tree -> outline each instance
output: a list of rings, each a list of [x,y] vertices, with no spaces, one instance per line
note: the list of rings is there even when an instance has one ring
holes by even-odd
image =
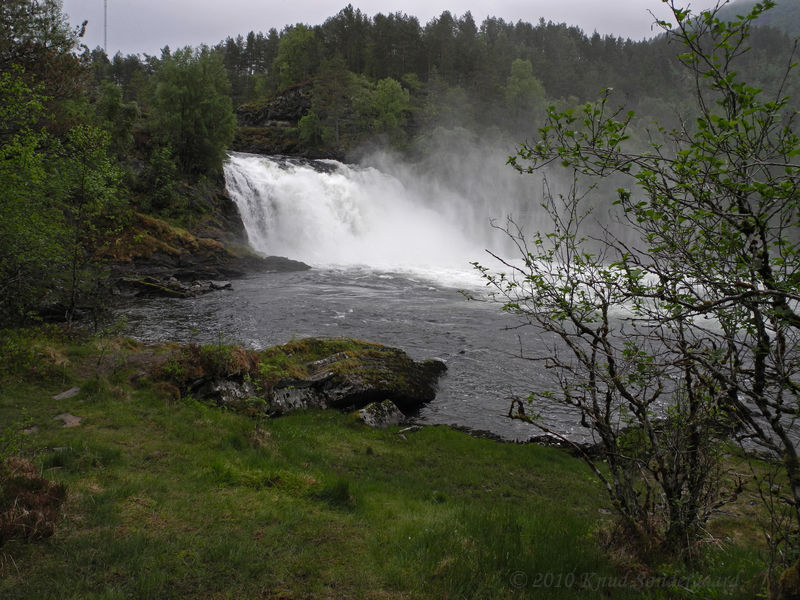
[[[467,11],[462,17],[457,20],[457,31],[454,42],[455,50],[459,58],[456,64],[456,80],[459,85],[465,85],[474,82],[480,51],[480,46],[477,42],[478,34],[478,29],[471,12]]]
[[[317,67],[318,63],[317,42],[314,30],[310,29],[301,23],[283,30],[277,54],[272,67],[278,74],[280,88],[285,89],[293,85],[301,83],[310,79]]]
[[[340,55],[345,59],[347,70],[360,73],[364,68],[366,55],[367,35],[370,25],[370,19],[358,9],[354,9],[350,3],[336,15],[326,20],[320,28],[322,42],[328,56]]]
[[[43,96],[41,87],[33,88],[26,82],[21,68],[15,68],[8,72],[0,73],[0,318],[7,322],[24,320],[33,307],[40,305],[48,293],[48,283],[62,265],[61,247],[58,242],[63,223],[63,216],[52,196],[47,193],[48,163],[46,152],[50,142],[46,133],[36,128],[36,124],[43,118],[47,98]]]
[[[144,209],[159,212],[168,211],[176,201],[176,180],[179,175],[174,155],[170,146],[158,146],[152,150],[142,178],[147,192]]]
[[[129,151],[134,142],[133,131],[134,126],[140,117],[140,112],[138,106],[135,102],[123,103],[123,92],[121,86],[104,79],[100,84],[98,101],[95,106],[98,124],[109,133],[110,148],[120,159]]]
[[[421,29],[417,19],[399,12],[394,14],[384,15],[380,13],[374,16],[367,51],[366,71],[370,76],[378,79],[388,77],[399,79],[409,72],[423,72],[419,58],[423,53],[421,41]]]
[[[467,92],[460,86],[451,87],[434,72],[425,87],[426,101],[422,117],[426,127],[430,132],[436,127],[454,128],[475,126],[477,120],[475,116],[475,108]]]
[[[165,54],[154,76],[151,110],[152,130],[161,144],[172,147],[182,172],[192,175],[220,172],[227,147],[234,135],[235,119],[229,93],[229,83],[219,54],[205,47],[194,50],[186,46],[170,55]]]
[[[76,126],[67,133],[63,142],[35,126],[41,118],[46,100],[39,88],[32,88],[25,82],[20,69],[0,75],[0,216],[0,315],[9,322],[22,322],[42,307],[63,309],[70,320],[89,292],[96,291],[100,282],[98,250],[123,214],[116,190],[119,175],[108,154],[108,134],[93,126]]]
[[[386,78],[379,81],[370,95],[365,113],[370,122],[371,131],[381,134],[385,134],[395,141],[400,141],[404,135],[402,127],[405,123],[406,115],[410,108],[410,99],[408,90],[404,89],[399,82],[391,78]]]
[[[42,82],[46,87],[50,112],[63,117],[60,103],[64,100],[77,98],[82,94],[85,72],[74,52],[86,24],[72,30],[58,0],[4,0],[0,5],[0,72],[10,71],[13,66],[21,67],[25,77],[32,86]],[[56,118],[50,123],[66,120]]]
[[[0,64],[0,70],[6,71],[13,65],[34,68],[39,63],[49,57],[66,56],[74,49],[82,32],[82,27],[75,30],[71,29],[66,18],[61,9],[61,2],[57,0],[5,0],[0,7]],[[39,65],[42,69],[49,65]]]
[[[298,127],[300,140],[309,144],[318,144],[322,143],[328,130],[323,126],[322,121],[318,114],[312,109],[299,120]]]
[[[530,60],[515,59],[511,66],[511,73],[507,80],[505,91],[506,106],[513,119],[512,123],[516,128],[530,124],[531,116],[540,114],[544,106],[545,96],[545,90],[541,83],[533,74],[533,68]]]
[[[775,8],[766,13],[762,14],[756,23],[759,27],[766,26],[777,28],[782,30],[792,37],[797,36],[800,32],[800,7],[796,3],[788,2],[779,2]],[[739,0],[731,5],[724,6],[720,13],[721,18],[728,19],[733,19],[739,12],[751,10],[757,0]]]
[[[564,166],[576,177],[566,194],[545,194],[544,205],[555,227],[530,241],[513,225],[507,228],[517,242],[522,262],[505,261],[510,272],[496,275],[481,267],[509,309],[557,334],[563,343],[542,361],[558,373],[560,393],[531,395],[534,405],[553,398],[574,407],[598,441],[607,471],[595,457],[584,457],[604,482],[622,520],[640,534],[657,535],[670,547],[690,549],[710,513],[720,501],[715,468],[716,440],[732,433],[781,459],[786,482],[766,493],[782,498],[794,524],[788,530],[771,532],[788,564],[800,553],[800,463],[792,432],[800,406],[800,244],[798,233],[800,209],[800,139],[795,132],[795,114],[781,88],[770,98],[741,79],[734,67],[745,52],[751,22],[775,3],[769,0],[757,3],[751,12],[728,24],[718,18],[719,6],[695,16],[668,0],[674,23],[658,22],[686,50],[678,58],[692,78],[698,118],[676,130],[651,130],[649,151],[630,149],[627,137],[635,115],[610,108],[609,94],[577,111],[549,111],[539,142],[522,145],[510,162],[524,174]],[[584,194],[577,186],[585,177],[617,180],[629,178],[635,187],[619,187],[615,207],[626,236],[607,226],[588,231],[596,179]],[[784,84],[794,74],[790,65],[785,71]]]
[[[426,25],[422,40],[427,50],[428,70],[427,76],[436,71],[447,83],[453,83],[457,62],[460,57],[455,52],[455,40],[457,25],[455,20],[450,12],[446,10],[439,17],[432,20]]]
[[[312,96],[312,111],[300,121],[301,135],[305,141],[316,142],[324,141],[332,143],[338,150],[341,146],[342,126],[346,116],[353,111],[353,98],[358,95],[358,78],[348,69],[344,60],[341,56],[336,56],[332,59],[323,61],[315,81]]]
[[[135,101],[140,102],[146,95],[146,78],[152,74],[152,63],[148,64],[140,60],[138,55],[130,55],[124,56],[119,52],[113,56],[111,63],[111,77],[112,81],[121,87],[123,92],[123,100],[127,102]]]
[[[0,152],[0,316],[8,322],[23,322],[45,309],[65,309],[68,318],[73,317],[79,301],[85,300],[84,289],[96,288],[97,272],[88,273],[87,266],[97,263],[97,251],[110,222],[119,216],[119,211],[111,210],[111,200],[116,198],[116,171],[108,156],[108,137],[94,126],[74,124],[86,115],[85,97],[89,61],[83,65],[74,52],[81,32],[71,30],[57,0],[9,0],[0,6]],[[119,91],[112,85],[101,101],[99,118],[111,129],[118,128],[120,149],[129,142],[129,127],[134,116],[127,118]],[[109,65],[104,54],[93,57],[105,68]]]
[[[67,135],[57,174],[59,178],[56,191],[62,195],[61,201],[66,219],[62,243],[66,254],[66,272],[64,300],[66,321],[71,322],[81,304],[98,309],[97,300],[106,294],[101,293],[103,278],[103,262],[100,257],[99,250],[109,237],[120,230],[123,213],[118,190],[120,173],[109,155],[110,143],[110,134],[97,127],[86,125],[80,125],[70,130]]]

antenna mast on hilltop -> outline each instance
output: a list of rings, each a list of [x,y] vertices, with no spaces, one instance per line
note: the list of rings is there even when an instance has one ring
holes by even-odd
[[[104,44],[103,48],[106,55],[107,55],[107,10],[108,0],[104,0]]]

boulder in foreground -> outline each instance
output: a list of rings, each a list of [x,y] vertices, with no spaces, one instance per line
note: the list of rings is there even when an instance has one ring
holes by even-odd
[[[391,400],[384,400],[384,401],[371,403],[358,411],[359,419],[365,424],[371,427],[380,429],[403,424],[406,420],[404,415]]]
[[[160,370],[160,378],[169,381],[184,393],[233,409],[277,415],[308,408],[358,410],[372,403],[392,402],[404,415],[414,414],[421,406],[435,398],[439,378],[447,369],[441,360],[415,361],[399,349],[352,339],[307,338],[258,352],[223,345],[209,346],[190,345],[179,348]]]

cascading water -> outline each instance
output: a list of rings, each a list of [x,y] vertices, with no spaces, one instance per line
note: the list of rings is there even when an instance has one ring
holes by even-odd
[[[334,161],[310,161],[234,153],[225,167],[227,189],[238,207],[252,248],[264,254],[286,256],[317,266],[362,266],[391,271],[403,270],[426,271],[432,269],[469,271],[471,262],[485,258],[484,248],[505,244],[503,236],[490,227],[490,217],[505,217],[508,200],[499,197],[494,215],[478,202],[433,184],[423,185],[418,179],[407,183],[373,168],[348,166]]]

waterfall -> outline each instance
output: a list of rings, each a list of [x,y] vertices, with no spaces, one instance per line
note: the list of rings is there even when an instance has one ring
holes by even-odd
[[[488,214],[487,203],[450,190],[439,182],[423,181],[406,170],[405,175],[395,176],[371,167],[352,166],[329,160],[318,161],[233,153],[225,165],[226,186],[240,213],[251,245],[255,250],[266,255],[282,255],[318,266],[366,266],[378,269],[429,269],[436,268],[470,270],[470,261],[484,261],[486,247],[495,247],[503,237],[490,226],[490,217],[505,218],[502,199],[496,199],[496,215]]]

